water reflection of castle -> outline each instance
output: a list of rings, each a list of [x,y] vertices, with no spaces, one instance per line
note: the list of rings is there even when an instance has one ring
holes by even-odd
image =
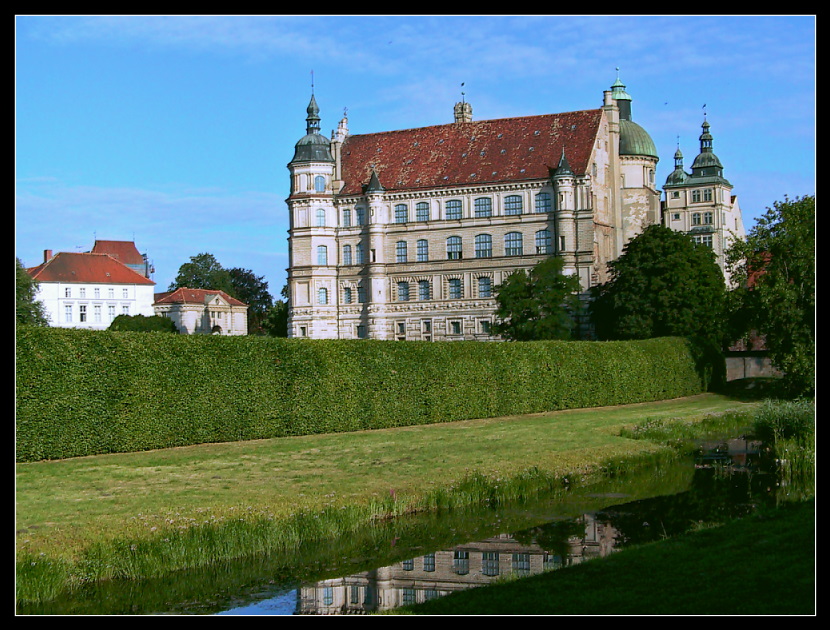
[[[614,550],[617,532],[610,524],[596,521],[591,515],[584,515],[579,521],[584,527],[584,533],[568,537],[564,549],[559,553],[546,550],[536,543],[524,544],[508,533],[484,540],[430,553],[392,565],[340,578],[329,579],[300,588],[296,613],[301,614],[356,614],[386,610],[447,595],[452,592],[490,583],[502,576],[513,575],[528,576],[577,564],[587,559],[604,556]]]

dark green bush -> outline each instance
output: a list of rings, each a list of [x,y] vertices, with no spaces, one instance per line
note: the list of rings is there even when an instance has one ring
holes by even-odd
[[[357,340],[320,341],[261,337],[195,336],[27,327],[17,328],[16,367],[17,461],[32,461],[113,452],[124,452],[205,443],[390,427],[664,399],[699,393],[705,389],[712,366],[701,366],[700,355],[687,340],[671,338],[618,342],[551,341],[504,343],[457,342],[440,343]]]

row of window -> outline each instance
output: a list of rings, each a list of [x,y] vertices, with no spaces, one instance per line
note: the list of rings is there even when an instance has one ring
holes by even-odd
[[[395,300],[399,302],[409,301],[415,299],[419,301],[428,301],[432,299],[432,283],[428,280],[418,280],[413,288],[411,281],[400,281],[396,283]],[[366,299],[365,287],[359,285],[355,287],[343,287],[342,304],[348,304],[359,303],[364,303]],[[493,282],[490,276],[482,276],[477,279],[477,298],[488,298],[493,297]],[[449,278],[447,282],[447,299],[463,299],[463,281],[459,278]],[[327,288],[319,287],[317,293],[317,302],[321,305],[329,305],[329,292]]]
[[[714,213],[710,211],[704,212],[694,212],[691,216],[693,226],[708,225],[712,225],[714,222]],[[672,214],[672,220],[678,221],[681,219],[681,215],[678,211]]]
[[[707,189],[699,190],[695,189],[697,190],[692,190],[692,203],[709,202],[713,201],[713,189]],[[680,198],[680,191],[672,191],[672,198]]]
[[[482,574],[489,576],[499,575],[500,569],[500,553],[493,551],[481,552],[481,560]],[[524,575],[529,575],[531,568],[531,553],[512,553],[512,572]],[[465,575],[469,573],[470,567],[470,557],[468,551],[455,551],[453,557],[453,571],[459,575]],[[542,561],[544,570],[559,569],[562,565],[562,559],[559,555],[545,553]],[[435,572],[435,554],[428,554],[423,557],[423,572]],[[402,570],[407,571],[415,570],[414,559],[402,561]]]
[[[503,237],[504,256],[520,256],[524,254],[523,237],[522,232],[509,232]],[[342,265],[363,264],[367,263],[363,243],[359,243],[354,246],[354,251],[351,244],[344,245],[342,251]],[[489,258],[493,256],[493,243],[491,234],[479,234],[474,237],[475,249],[475,258]],[[552,254],[552,243],[551,234],[548,228],[535,232],[535,254]],[[446,259],[451,260],[461,260],[463,255],[462,236],[451,236],[446,239]],[[429,247],[427,239],[419,239],[416,243],[415,262],[429,262]],[[401,263],[409,262],[408,242],[403,240],[395,243],[395,263]],[[317,245],[317,265],[328,265],[328,247],[324,245]]]
[[[90,321],[97,323],[103,323],[103,311],[101,305],[93,305],[92,310],[92,320],[89,319],[89,310],[87,305],[82,304],[78,306],[78,322],[83,323]],[[64,321],[67,323],[74,323],[74,305],[65,305],[64,310]],[[111,304],[107,306],[107,312],[108,322],[110,322],[116,317],[116,306]],[[129,315],[129,305],[122,305],[121,310],[123,315]]]
[[[101,288],[97,287],[93,289],[93,298],[97,299],[101,299]],[[80,298],[87,298],[87,291],[85,287],[75,287],[78,288]],[[72,298],[72,287],[65,287],[64,292],[64,298]],[[107,289],[107,297],[111,299],[115,299],[115,289],[111,287]],[[121,298],[126,300],[129,296],[129,291],[127,288],[123,288]]]
[[[512,216],[524,214],[524,201],[520,195],[510,195],[504,198],[503,209],[503,216]],[[356,207],[355,212],[355,224],[352,223],[352,210],[347,208],[342,211],[342,228],[366,225],[366,208]],[[481,197],[474,200],[473,214],[476,218],[493,217],[493,200],[489,197]],[[457,198],[444,202],[443,216],[445,220],[458,220],[462,218],[462,201]],[[552,211],[552,198],[549,192],[541,192],[536,194],[534,201],[534,211],[539,214]],[[406,204],[397,204],[394,208],[394,223],[406,223],[410,221],[410,207]],[[414,209],[414,220],[421,222],[430,220],[430,210],[428,202],[417,202]],[[316,212],[316,225],[323,228],[326,224],[326,210],[320,207]]]

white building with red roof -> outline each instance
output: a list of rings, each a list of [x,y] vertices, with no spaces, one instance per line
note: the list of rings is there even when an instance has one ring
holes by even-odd
[[[105,253],[83,253],[61,252],[53,255],[51,250],[44,250],[44,263],[26,270],[38,284],[37,300],[43,303],[50,326],[106,330],[114,318],[120,314],[153,316],[154,281]]]
[[[173,320],[181,334],[191,334],[247,335],[247,305],[219,290],[179,288],[174,291],[155,294],[153,308],[156,315],[167,317]]]

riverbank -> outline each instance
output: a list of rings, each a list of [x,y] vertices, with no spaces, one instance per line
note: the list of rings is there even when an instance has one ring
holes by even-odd
[[[814,615],[816,610],[815,557],[815,501],[790,503],[738,520],[625,550],[566,569],[459,592],[415,606],[396,609],[388,614],[454,615]]]
[[[755,405],[725,396],[706,394],[682,399],[598,409],[586,409],[365,432],[194,446],[141,453],[108,455],[17,465],[17,498],[18,598],[46,599],[82,581],[118,578],[140,578],[289,546],[302,539],[335,537],[373,520],[410,512],[498,499],[499,494],[531,492],[599,472],[604,468],[653,457],[667,448],[662,443],[620,436],[625,427],[675,418],[696,422],[715,414],[750,412]]]

